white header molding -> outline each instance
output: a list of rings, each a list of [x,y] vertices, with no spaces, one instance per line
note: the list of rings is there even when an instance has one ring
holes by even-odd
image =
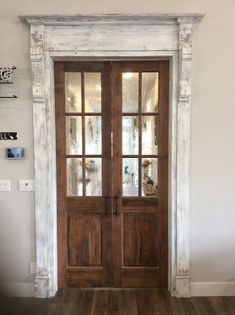
[[[36,262],[35,297],[49,297],[54,295],[57,289],[57,233],[56,168],[54,78],[54,60],[90,60],[137,59],[148,60],[167,59],[171,61],[169,136],[169,237],[169,289],[172,295],[180,297],[190,297],[190,276],[189,263],[190,259],[189,240],[189,202],[190,112],[192,50],[192,38],[193,24],[199,22],[204,15],[198,14],[179,14],[175,15],[159,14],[151,15],[59,15],[52,16],[40,15],[20,15],[20,19],[28,22],[30,26],[31,46],[30,50],[32,70],[33,111],[35,166],[35,209],[36,231]]]

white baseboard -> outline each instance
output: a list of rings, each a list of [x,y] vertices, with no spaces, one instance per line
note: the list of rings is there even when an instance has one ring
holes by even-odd
[[[34,283],[8,283],[4,284],[0,284],[0,288],[3,292],[5,294],[12,297],[34,297]]]
[[[191,296],[235,296],[235,282],[191,282]],[[34,283],[9,283],[5,284],[0,284],[0,289],[5,293],[11,296],[20,297],[34,297]]]
[[[191,296],[235,296],[235,282],[191,282]]]

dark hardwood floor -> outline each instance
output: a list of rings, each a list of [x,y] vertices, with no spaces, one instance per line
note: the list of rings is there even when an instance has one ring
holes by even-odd
[[[189,315],[193,314],[202,315],[214,315],[212,314],[226,315],[235,314],[235,297],[195,297],[188,299],[180,299],[172,298],[166,290],[154,289],[115,289],[111,290],[101,289],[67,289],[59,291],[55,297],[50,299],[22,298],[5,298],[0,300],[0,314],[3,315],[92,315],[172,315]]]

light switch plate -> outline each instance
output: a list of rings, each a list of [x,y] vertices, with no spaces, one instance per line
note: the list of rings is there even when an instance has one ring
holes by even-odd
[[[25,180],[21,179],[20,181],[19,179],[19,191],[23,192],[24,191],[34,191],[34,180]]]
[[[9,180],[0,180],[0,191],[4,192],[5,191],[9,191],[7,192],[11,191],[11,181]]]

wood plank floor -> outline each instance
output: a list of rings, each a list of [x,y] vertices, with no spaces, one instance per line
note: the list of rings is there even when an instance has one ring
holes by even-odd
[[[189,315],[193,314],[200,315],[211,315],[215,314],[224,315],[235,315],[235,297],[195,297],[188,299],[180,299],[172,298],[166,290],[154,289],[101,289],[68,289],[59,291],[55,297],[50,299],[22,298],[10,298],[0,299],[0,315]]]

